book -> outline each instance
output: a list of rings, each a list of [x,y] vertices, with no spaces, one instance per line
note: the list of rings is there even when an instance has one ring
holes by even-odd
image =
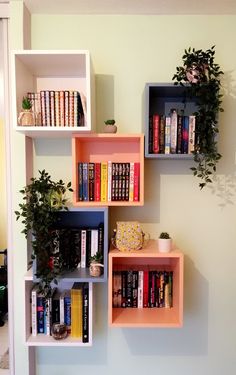
[[[94,201],[95,197],[95,163],[88,162],[88,179],[89,201]]]
[[[143,270],[139,270],[138,273],[138,306],[136,307],[140,308],[143,308],[143,272],[144,274]]]
[[[153,117],[153,153],[159,153],[159,128],[160,116],[158,114],[154,114]]]
[[[58,128],[60,125],[60,96],[59,91],[55,91],[54,97],[55,105],[55,124]]]
[[[160,116],[159,134],[159,152],[160,154],[164,154],[165,152],[165,116],[161,115],[163,116]]]
[[[189,116],[184,116],[183,119],[182,137],[182,153],[184,154],[188,154],[189,135]]]
[[[101,199],[101,164],[99,163],[95,163],[95,185],[94,189],[95,201],[100,201]]]
[[[78,338],[82,338],[82,287],[81,283],[75,282],[74,283],[71,289],[71,337]]]
[[[60,323],[60,296],[61,294],[57,289],[52,299],[52,324],[56,323]]]
[[[83,201],[83,163],[79,162],[78,165],[78,199],[79,201]]]
[[[112,162],[110,161],[108,161],[107,170],[107,186],[108,184],[107,189],[107,200],[110,201],[112,200]]]
[[[149,153],[153,153],[153,117],[151,116],[149,116],[149,138],[148,147]]]
[[[69,126],[72,127],[74,126],[74,93],[71,89],[69,92],[69,120],[68,118],[69,122]]]
[[[88,163],[82,163],[83,170],[82,181],[83,181],[82,183],[83,199],[81,200],[85,201],[88,201],[89,199],[88,182]]]
[[[196,117],[194,115],[190,115],[192,116],[189,116],[189,131],[188,148],[188,152],[190,153],[194,152],[195,148],[195,133]]]
[[[54,287],[51,293],[51,296],[46,298],[45,299],[45,334],[49,336],[50,334],[51,336],[52,318],[52,302],[54,295],[56,291],[56,287],[55,289]]]
[[[96,253],[97,255],[98,249],[98,229],[91,229],[91,257],[95,255]]]
[[[56,125],[55,114],[55,91],[51,90],[49,91],[50,109],[50,124],[51,126],[55,126]]]
[[[65,126],[69,126],[69,91],[64,91],[64,124]]]
[[[89,284],[85,282],[86,283],[83,283],[82,303],[82,342],[85,343],[89,342]]]
[[[37,336],[38,331],[37,330],[37,302],[38,284],[34,285],[31,291],[31,318],[32,334],[33,336]]]
[[[183,115],[181,114],[179,115],[178,115],[177,132],[177,144],[176,153],[181,154],[182,152],[182,136],[183,120]]]
[[[171,117],[171,126],[170,124],[171,130],[170,138],[171,142],[170,147],[170,151],[173,155],[174,154],[176,153],[177,145],[177,132],[178,118],[176,109],[172,109],[171,112],[170,119]]]
[[[131,201],[131,203],[134,199],[134,162],[132,162],[130,163],[129,180],[129,201]]]
[[[86,229],[82,229],[81,232],[81,268],[86,268],[86,241],[87,231]]]
[[[140,176],[140,163],[136,162],[134,164],[134,189],[133,200],[137,202],[138,200],[139,202],[139,192]]]
[[[108,167],[107,162],[102,162],[101,165],[101,202],[106,202],[107,200],[107,194],[108,172]]]
[[[38,292],[37,295],[37,333],[39,334],[41,333],[45,333],[45,298],[42,293]]]
[[[165,121],[165,154],[170,154],[171,138],[171,120],[170,116],[166,116]]]
[[[145,308],[149,307],[149,291],[148,293],[149,287],[149,273],[147,269],[146,268],[143,272],[143,308]]]
[[[64,127],[65,125],[65,94],[63,90],[62,89],[59,93],[60,110],[60,126]]]
[[[66,324],[68,333],[72,332],[71,331],[71,291],[69,290],[65,290],[65,292],[63,296],[64,300],[64,323]]]

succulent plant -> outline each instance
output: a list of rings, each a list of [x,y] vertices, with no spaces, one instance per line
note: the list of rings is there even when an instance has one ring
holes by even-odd
[[[162,239],[170,239],[171,238],[169,234],[170,233],[165,232],[161,232],[159,238]]]
[[[109,119],[103,122],[107,125],[115,125],[115,120],[113,119]]]
[[[29,98],[27,97],[23,97],[22,104],[22,109],[25,110],[30,110],[32,108],[32,104]]]
[[[90,257],[90,263],[93,262],[102,263],[103,259],[103,256],[101,252],[97,251],[98,252],[94,255]]]

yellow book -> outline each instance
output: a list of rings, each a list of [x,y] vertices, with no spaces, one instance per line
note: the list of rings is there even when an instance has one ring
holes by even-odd
[[[108,166],[107,162],[101,162],[101,200],[102,202],[106,202],[107,201],[108,183]]]
[[[75,282],[71,290],[71,337],[78,338],[82,338],[82,288],[80,283]]]

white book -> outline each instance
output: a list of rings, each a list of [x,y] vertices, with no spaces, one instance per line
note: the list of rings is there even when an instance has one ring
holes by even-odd
[[[46,330],[45,334],[49,336],[51,332],[51,328],[52,314],[52,299],[56,289],[54,288],[52,291],[52,297],[48,297],[45,302],[45,328],[46,326],[45,332]]]
[[[98,251],[98,229],[92,229],[91,232],[91,256],[94,256]]]
[[[143,271],[138,271],[138,308],[143,308]]]
[[[64,300],[65,292],[67,291],[63,291],[60,295],[60,323],[63,324],[65,323],[65,315],[64,304]]]
[[[170,137],[170,150],[172,154],[174,154],[176,153],[177,143],[177,129],[178,119],[177,112],[174,108],[171,112],[171,120]]]
[[[32,336],[37,336],[37,299],[38,285],[34,285],[34,286],[31,291],[31,318],[32,332]]]
[[[86,233],[87,233],[85,229],[82,229],[81,232],[81,268],[86,268]]]
[[[188,152],[191,153],[194,151],[195,145],[195,129],[196,117],[192,115],[190,116],[189,117],[189,137]]]

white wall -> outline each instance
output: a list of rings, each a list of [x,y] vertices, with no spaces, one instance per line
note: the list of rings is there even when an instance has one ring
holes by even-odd
[[[236,106],[235,100],[236,58],[235,48],[236,16],[64,16],[32,15],[32,49],[87,49],[91,51],[96,77],[97,111],[97,130],[101,130],[103,120],[108,117],[115,117],[120,133],[142,132],[144,86],[146,82],[170,82],[176,66],[181,64],[181,57],[185,48],[191,46],[204,49],[216,45],[216,59],[224,71],[224,113],[220,115],[220,131],[219,152],[223,154],[214,185],[199,192],[198,183],[189,170],[191,161],[145,161],[145,205],[141,208],[110,208],[111,228],[117,219],[137,219],[155,239],[161,230],[166,230],[172,234],[176,243],[185,255],[185,284],[184,327],[180,329],[108,329],[107,324],[107,285],[96,286],[96,316],[93,348],[42,348],[37,350],[37,374],[50,375],[79,374],[96,375],[140,374],[146,372],[173,375],[232,375],[236,372],[235,347],[236,326],[235,321],[236,304],[235,293],[236,274],[235,269],[236,255],[235,236],[235,197],[236,187],[235,172],[236,130],[235,126]],[[64,147],[61,141],[41,141],[35,143],[35,169],[46,168],[56,178],[71,179],[71,168],[70,145],[67,140]],[[21,354],[25,359],[25,351],[22,347],[22,329],[17,328],[15,336],[17,352],[16,365],[16,375],[22,374],[26,365],[21,359]],[[23,306],[17,294],[22,286],[16,283],[15,314],[22,318]],[[14,274],[16,282],[24,272],[23,259]],[[16,169],[22,168],[25,160],[15,157]],[[61,151],[65,154],[63,169],[62,164]],[[17,232],[14,239],[23,242]],[[15,178],[16,186],[21,183]],[[20,258],[17,252],[15,262]],[[22,142],[18,137],[15,142]]]

